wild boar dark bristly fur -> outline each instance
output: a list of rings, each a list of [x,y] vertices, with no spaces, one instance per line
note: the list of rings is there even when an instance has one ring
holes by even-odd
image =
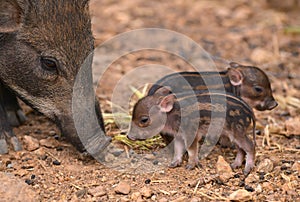
[[[94,40],[92,34],[88,0],[57,0],[53,1],[45,0],[0,0],[0,82],[10,89],[27,104],[48,117],[56,123],[70,142],[80,150],[83,150],[81,142],[77,135],[72,118],[72,94],[74,82],[77,74],[81,66],[92,52],[94,48]],[[102,121],[100,111],[97,111],[98,119]],[[88,65],[92,66],[92,61],[90,58]]]

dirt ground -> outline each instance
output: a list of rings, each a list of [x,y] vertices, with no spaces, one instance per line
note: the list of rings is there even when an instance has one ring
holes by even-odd
[[[216,167],[223,163],[217,161],[222,155],[227,163],[233,162],[236,153],[235,149],[223,148],[217,145],[207,157],[201,160],[202,167],[189,171],[182,167],[171,169],[166,166],[161,166],[154,172],[148,172],[148,167],[143,167],[135,173],[115,169],[78,152],[62,138],[56,127],[43,116],[24,105],[23,106],[29,120],[14,131],[25,146],[25,150],[0,156],[0,171],[7,173],[1,177],[5,183],[7,179],[15,179],[9,184],[3,183],[0,191],[1,201],[82,201],[226,201],[230,199],[260,201],[300,201],[300,129],[299,125],[300,99],[300,34],[299,30],[300,14],[300,5],[295,1],[278,2],[273,4],[262,1],[193,1],[176,0],[172,1],[112,0],[92,0],[91,5],[93,28],[97,46],[119,34],[140,28],[160,28],[175,31],[190,38],[210,54],[217,57],[243,64],[258,66],[266,72],[270,79],[275,99],[279,102],[279,106],[271,111],[255,112],[257,120],[257,140],[256,167],[245,180],[242,173],[243,167],[232,172],[224,170],[221,174]],[[110,102],[117,83],[137,67],[145,65],[163,65],[175,71],[192,70],[189,63],[198,62],[193,59],[186,61],[172,53],[153,50],[139,50],[115,59],[108,69],[102,76],[97,89],[103,112],[111,113]],[[112,122],[106,122],[107,135],[113,136],[121,131]],[[132,80],[132,85],[151,76],[151,72],[138,73]],[[128,153],[131,147],[114,140],[116,145]],[[155,155],[148,151],[145,158],[155,165]],[[157,69],[155,80],[164,73]],[[185,55],[191,47],[181,47]],[[225,69],[227,65],[221,64],[217,69]],[[167,45],[176,48],[172,41]],[[123,44],[114,44],[116,49]],[[118,162],[117,153],[113,161]],[[227,173],[229,179],[222,179]],[[120,128],[122,132],[126,132],[126,128]],[[120,160],[124,167],[128,164]],[[33,148],[27,146],[38,145]]]

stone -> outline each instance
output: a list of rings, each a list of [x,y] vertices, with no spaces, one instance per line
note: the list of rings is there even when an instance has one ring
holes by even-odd
[[[297,161],[292,165],[291,170],[296,171],[299,173],[300,173],[300,161]]]
[[[0,186],[0,196],[2,196],[0,200],[3,201],[22,201],[31,202],[40,201],[37,195],[32,188],[23,181],[10,174],[0,172],[1,185]],[[5,196],[4,198],[2,197]]]
[[[259,176],[255,173],[250,173],[245,180],[245,184],[257,183],[259,180]]]
[[[59,146],[59,142],[53,138],[51,137],[52,138],[42,139],[39,141],[40,145],[45,147],[48,148],[54,148],[58,146]]]
[[[31,137],[33,136],[28,136],[26,135],[23,137],[24,147],[27,151],[32,151],[37,150],[40,146],[39,141],[35,138]]]
[[[186,202],[188,198],[185,196],[181,196],[183,197],[175,198],[177,199],[170,201],[173,202]]]
[[[296,118],[289,118],[289,119],[285,121],[285,124],[287,135],[300,135],[300,126],[299,121],[300,123],[300,118],[298,117],[294,117]]]
[[[141,190],[141,194],[143,197],[148,199],[149,198],[153,195],[153,191],[148,187],[143,187]]]
[[[107,193],[104,187],[102,186],[96,186],[98,187],[94,187],[88,190],[88,193],[95,197],[101,197],[107,194]]]
[[[159,198],[158,202],[166,202],[170,201],[166,198],[164,197],[160,199]]]
[[[273,163],[270,159],[266,158],[267,159],[264,159],[258,164],[257,169],[258,172],[264,172],[266,174],[272,172],[274,168],[274,164]]]
[[[131,189],[131,186],[126,182],[122,181],[114,188],[116,189],[114,189],[117,194],[122,194],[126,195],[130,193]]]
[[[273,53],[264,49],[260,48],[255,48],[252,53],[251,52],[250,58],[253,62],[261,64],[262,63],[266,63],[274,60],[275,57]]]
[[[134,192],[131,194],[131,198],[133,202],[134,201],[138,200],[138,199],[141,195],[141,193],[139,192]]]
[[[236,191],[231,194],[230,193],[229,200],[236,201],[248,201],[253,199],[251,198],[253,198],[251,193],[243,189],[240,189]]]
[[[219,156],[216,164],[216,171],[219,176],[219,179],[224,183],[228,181],[229,179],[233,177],[233,173],[231,168],[230,166],[225,160],[222,156]]]
[[[199,202],[199,199],[195,198],[193,198],[189,201],[192,202]]]

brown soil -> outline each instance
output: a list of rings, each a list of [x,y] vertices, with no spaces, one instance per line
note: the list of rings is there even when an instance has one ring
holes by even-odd
[[[235,150],[216,146],[209,156],[201,161],[202,167],[189,171],[182,167],[172,169],[162,166],[155,172],[144,172],[141,168],[138,173],[122,172],[100,163],[85,155],[78,152],[61,137],[56,127],[43,116],[24,106],[28,119],[27,123],[14,130],[18,137],[23,142],[24,136],[29,135],[38,140],[48,139],[49,145],[40,145],[38,149],[32,151],[10,152],[9,154],[0,156],[0,171],[12,174],[29,185],[23,185],[34,191],[29,194],[33,200],[48,201],[196,201],[220,201],[229,199],[230,194],[239,189],[246,190],[251,196],[253,201],[295,201],[300,200],[300,160],[299,156],[300,150],[299,114],[300,110],[300,73],[299,64],[300,43],[299,24],[300,20],[299,7],[294,6],[283,9],[260,1],[190,1],[176,0],[172,1],[112,0],[93,0],[91,4],[93,19],[93,31],[98,45],[117,35],[131,30],[150,27],[168,29],[178,32],[192,39],[212,55],[231,61],[258,66],[267,73],[271,81],[275,97],[279,103],[278,107],[271,111],[260,112],[255,111],[258,124],[256,167],[247,179],[243,182],[242,168],[234,170],[234,176],[227,181],[221,181],[215,168],[219,155],[223,156],[228,163],[232,162],[235,155]],[[103,112],[112,112],[109,103],[114,88],[119,80],[136,67],[149,64],[165,65],[175,71],[191,70],[191,66],[186,62],[176,55],[160,51],[150,50],[141,50],[116,59],[102,77],[97,93],[100,99]],[[116,194],[115,187],[122,181],[127,182],[131,189],[130,194]],[[116,134],[120,130],[108,123],[106,127],[108,135]],[[264,163],[266,159],[270,159],[269,168],[264,171],[258,169]],[[145,188],[149,188],[152,196],[140,196]],[[298,33],[287,32],[286,28],[298,26]],[[146,79],[152,73],[146,73],[135,79]],[[118,143],[118,147],[130,150],[127,146]],[[5,193],[0,189],[0,195],[5,202]],[[3,189],[13,189],[13,184]],[[218,65],[219,70],[227,66]],[[191,47],[183,47],[184,52]],[[104,193],[94,191],[98,188]]]

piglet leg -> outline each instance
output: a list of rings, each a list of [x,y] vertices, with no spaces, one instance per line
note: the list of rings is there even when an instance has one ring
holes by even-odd
[[[178,136],[175,136],[174,141],[174,154],[173,159],[171,163],[169,165],[170,168],[174,168],[180,166],[182,162],[182,158],[185,151],[186,151],[184,142],[182,138]]]
[[[234,141],[239,148],[243,150],[246,154],[246,162],[244,172],[245,175],[248,175],[254,166],[255,162],[255,146],[251,140],[248,137],[245,130],[236,130],[234,136],[235,136]],[[238,156],[240,155],[238,150],[237,158],[241,158]],[[241,127],[237,128],[240,129],[241,129]],[[239,163],[238,161],[237,164]],[[238,160],[239,162],[239,159]]]

